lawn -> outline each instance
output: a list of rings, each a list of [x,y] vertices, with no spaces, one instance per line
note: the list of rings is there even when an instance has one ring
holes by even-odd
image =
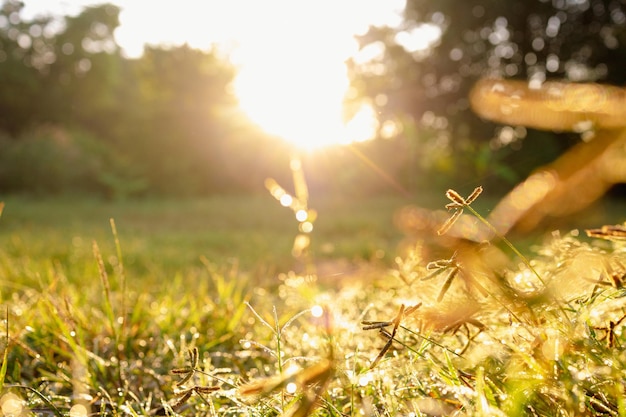
[[[152,200],[112,202],[93,200],[8,198],[0,222],[0,294],[4,307],[0,405],[3,415],[19,415],[29,410],[39,415],[291,415],[295,416],[428,415],[625,415],[626,357],[624,350],[626,247],[619,241],[592,240],[563,231],[559,236],[522,243],[523,257],[491,247],[461,245],[441,250],[446,256],[434,260],[418,241],[407,243],[405,235],[394,226],[393,213],[408,203],[441,207],[448,202],[443,195],[408,199],[390,196],[373,198],[313,197],[311,204],[317,211],[310,262],[321,274],[310,274],[309,264],[290,255],[297,224],[292,213],[265,194],[256,196],[218,196],[201,200]],[[580,223],[617,223],[623,205],[598,205]],[[493,201],[482,198],[472,205],[485,214]]]
[[[200,259],[204,258],[217,265],[232,263],[236,260],[245,271],[271,275],[295,267],[291,251],[298,223],[289,209],[281,207],[268,193],[256,196],[216,196],[211,198],[190,200],[149,200],[114,202],[84,199],[55,199],[42,201],[34,199],[16,198],[7,199],[0,230],[0,246],[12,257],[24,256],[36,259],[48,259],[69,267],[92,258],[92,243],[94,239],[105,253],[115,254],[110,218],[114,220],[122,248],[125,267],[137,278],[148,276],[163,279],[176,272],[201,264]],[[336,197],[326,198],[311,204],[319,213],[312,239],[314,256],[321,259],[368,260],[377,256],[393,257],[396,246],[404,236],[393,224],[393,212],[412,200],[393,196],[360,199]]]

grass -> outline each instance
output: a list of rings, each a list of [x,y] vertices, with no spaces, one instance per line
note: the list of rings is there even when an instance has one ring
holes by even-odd
[[[364,200],[320,199],[312,203],[319,213],[313,234],[315,261],[360,261],[356,280],[320,281],[293,271],[300,267],[289,255],[297,223],[289,212],[265,196],[243,198],[234,196],[196,201],[150,201],[115,203],[57,200],[42,205],[30,199],[8,198],[0,223],[0,287],[4,318],[0,343],[2,351],[0,407],[4,416],[30,412],[40,415],[192,415],[387,416],[406,415],[547,416],[592,415],[625,416],[626,355],[624,351],[626,248],[623,243],[588,239],[564,232],[521,254],[527,263],[494,247],[458,246],[441,259],[429,258],[431,252],[417,241],[399,257],[394,256],[402,234],[393,227],[392,212],[408,201],[395,198]],[[480,214],[480,198],[470,206]],[[114,217],[117,233],[112,233],[109,219]]]
[[[112,252],[110,218],[114,219],[123,244],[125,266],[138,278],[155,275],[162,279],[192,265],[199,265],[202,256],[219,265],[236,261],[246,270],[257,270],[260,274],[293,268],[291,248],[296,231],[297,222],[288,210],[279,206],[267,194],[256,196],[218,196],[201,200],[178,201],[158,200],[115,202],[80,199],[61,199],[40,201],[22,198],[8,198],[0,232],[0,247],[10,255],[19,257],[24,254],[31,258],[58,261],[70,267],[91,257],[91,241],[95,240],[108,252]],[[336,197],[321,200],[313,207],[320,212],[319,220],[315,223],[314,251],[325,258],[360,259],[368,260],[380,249],[392,258],[397,243],[402,239],[402,233],[393,227],[392,212],[407,203],[407,199],[392,197],[352,200]]]

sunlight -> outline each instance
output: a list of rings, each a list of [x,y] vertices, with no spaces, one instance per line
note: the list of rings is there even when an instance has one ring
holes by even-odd
[[[393,24],[393,13],[405,6],[403,1],[390,2],[384,7],[374,1],[362,1],[352,0],[341,2],[321,1],[314,8],[305,6],[300,2],[274,0],[257,6],[255,12],[264,19],[249,20],[238,35],[238,47],[234,54],[235,60],[239,65],[240,72],[235,82],[235,90],[242,108],[251,119],[269,133],[279,136],[305,150],[309,150],[325,146],[369,139],[375,135],[376,128],[374,111],[365,103],[356,113],[345,119],[344,100],[349,87],[345,61],[358,52],[358,45],[353,35],[366,31],[369,24]],[[387,9],[387,14],[381,13],[381,9]]]
[[[316,61],[319,57],[296,56],[304,52],[295,53],[296,57],[279,55],[271,58],[265,63],[266,57],[261,57],[257,62],[254,56],[242,69],[235,82],[235,90],[242,108],[250,118],[270,134],[279,136],[305,149],[349,141],[346,126],[341,118],[343,97],[348,87],[345,72],[342,74],[341,62],[335,65],[334,72],[320,68],[322,64],[306,66],[301,64],[311,59]],[[371,136],[374,132],[366,132]]]
[[[195,48],[208,49],[217,46],[218,51],[229,56],[239,70],[233,87],[243,111],[266,132],[280,137],[307,151],[329,145],[368,140],[374,136],[378,126],[375,112],[369,103],[363,103],[347,115],[344,103],[349,86],[345,61],[359,52],[355,36],[366,32],[370,26],[398,26],[401,22],[406,0],[321,0],[313,4],[295,0],[231,0],[227,2],[196,2],[192,0],[180,0],[174,9],[170,3],[151,2],[148,9],[146,3],[129,0],[110,0],[121,8],[120,20],[121,25],[115,32],[116,39],[127,57],[141,56],[144,44],[177,45],[185,43]],[[30,0],[25,14],[32,15],[49,11],[77,13],[81,6],[96,3],[95,0]]]
[[[259,11],[266,19],[251,23],[240,36],[240,46],[235,55],[240,64],[240,72],[235,82],[235,90],[242,108],[252,120],[269,133],[283,138],[305,150],[309,150],[336,144],[344,144],[373,138],[378,126],[375,112],[369,104],[363,103],[358,111],[349,118],[344,118],[344,101],[349,85],[345,61],[358,52],[358,44],[353,36],[367,26],[353,24],[356,3],[349,1],[312,9],[295,6],[293,2],[276,0],[271,3],[277,12],[273,14],[266,2],[263,9]]]

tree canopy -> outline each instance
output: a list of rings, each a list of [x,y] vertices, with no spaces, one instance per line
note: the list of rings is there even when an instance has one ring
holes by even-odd
[[[230,190],[249,190],[259,186],[266,176],[280,177],[292,152],[284,142],[263,133],[241,114],[231,86],[237,71],[218,50],[200,51],[186,45],[171,47],[146,47],[142,56],[132,60],[122,55],[113,35],[119,24],[119,8],[109,4],[87,7],[77,16],[24,18],[22,1],[5,0],[0,8],[0,192],[45,192],[88,191],[116,197],[150,193],[188,195]],[[482,0],[454,1],[408,0],[403,23],[398,27],[373,27],[360,38],[361,53],[348,63],[352,86],[350,99],[369,99],[381,118],[380,140],[355,146],[404,188],[457,183],[471,177],[488,186],[489,179],[506,188],[577,141],[576,137],[488,123],[471,113],[468,98],[470,89],[481,76],[515,78],[540,83],[553,78],[580,82],[597,81],[621,86],[626,80],[626,4],[617,0]],[[336,149],[307,164],[318,168],[311,180],[313,190],[317,183],[354,189],[357,182],[364,187],[380,187],[385,182],[346,150]]]
[[[622,85],[626,80],[626,74],[623,69],[626,52],[626,7],[623,2],[611,0],[511,0],[506,2],[498,0],[440,1],[408,0],[404,24],[397,28],[373,28],[361,38],[362,48],[378,45],[381,53],[364,65],[352,65],[353,76],[364,93],[374,97],[379,94],[388,95],[388,99],[378,107],[387,113],[405,112],[419,118],[429,110],[451,116],[467,108],[468,89],[479,78],[487,76],[544,80],[554,78],[576,81],[599,81]],[[429,45],[421,45],[414,42],[427,35],[428,28],[441,34]]]
[[[573,142],[572,138],[556,138],[543,132],[530,132],[525,129],[497,128],[473,115],[469,108],[468,94],[472,86],[482,77],[516,78],[538,83],[553,79],[581,82],[601,82],[622,86],[626,81],[624,66],[626,55],[626,2],[613,0],[481,0],[453,1],[408,0],[403,24],[398,28],[374,27],[360,39],[363,55],[349,63],[355,91],[370,98],[384,118],[406,125],[417,125],[422,132],[422,139],[416,139],[413,129],[404,132],[410,139],[422,141],[420,148],[444,146],[446,155],[456,151],[455,164],[461,163],[461,156],[474,162],[474,171],[480,174],[482,155],[489,155],[491,168],[510,178],[518,178],[534,166],[549,159]],[[521,168],[517,174],[496,160],[511,161],[511,149],[525,148],[514,156],[519,160],[525,153],[535,160]],[[424,129],[434,133],[425,140]]]
[[[233,66],[216,51],[199,51],[186,45],[171,47],[147,47],[141,57],[132,60],[123,57],[113,35],[119,23],[119,8],[109,4],[87,7],[78,16],[44,17],[28,20],[22,18],[23,2],[8,0],[3,3],[0,12],[0,166],[0,190],[48,192],[71,190],[97,191],[109,195],[124,195],[148,192],[180,194],[199,194],[232,188],[248,187],[247,179],[237,176],[226,166],[228,162],[249,161],[248,154],[257,154],[265,139],[260,131],[240,117],[231,86],[235,71]],[[269,156],[260,170],[272,174],[272,162]],[[277,146],[273,158],[280,158],[285,155]],[[240,146],[239,136],[248,137],[245,146]]]

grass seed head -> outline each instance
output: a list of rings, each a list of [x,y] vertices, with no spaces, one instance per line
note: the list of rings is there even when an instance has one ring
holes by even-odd
[[[189,373],[193,371],[193,368],[188,366],[185,367],[172,369],[170,372],[176,375],[185,374]]]
[[[172,408],[177,408],[181,406],[187,402],[193,393],[193,391],[191,390],[185,390],[178,394],[180,396],[176,402],[172,405]]]
[[[194,391],[200,394],[207,394],[221,390],[220,389],[220,387],[216,386],[197,386],[193,388]]]
[[[468,205],[475,201],[477,197],[481,194],[483,190],[482,186],[477,186],[473,191],[467,198],[466,200],[466,204]]]
[[[457,209],[445,222],[437,231],[437,234],[441,236],[448,232],[450,229],[460,217],[462,215],[463,211],[462,209]]]
[[[459,193],[452,189],[448,189],[446,193],[446,197],[452,201],[452,202],[460,205],[463,206],[467,204],[466,200],[462,197]]]
[[[622,225],[605,225],[598,229],[591,229],[585,230],[587,235],[590,237],[598,238],[615,241],[626,241],[626,223]]]

